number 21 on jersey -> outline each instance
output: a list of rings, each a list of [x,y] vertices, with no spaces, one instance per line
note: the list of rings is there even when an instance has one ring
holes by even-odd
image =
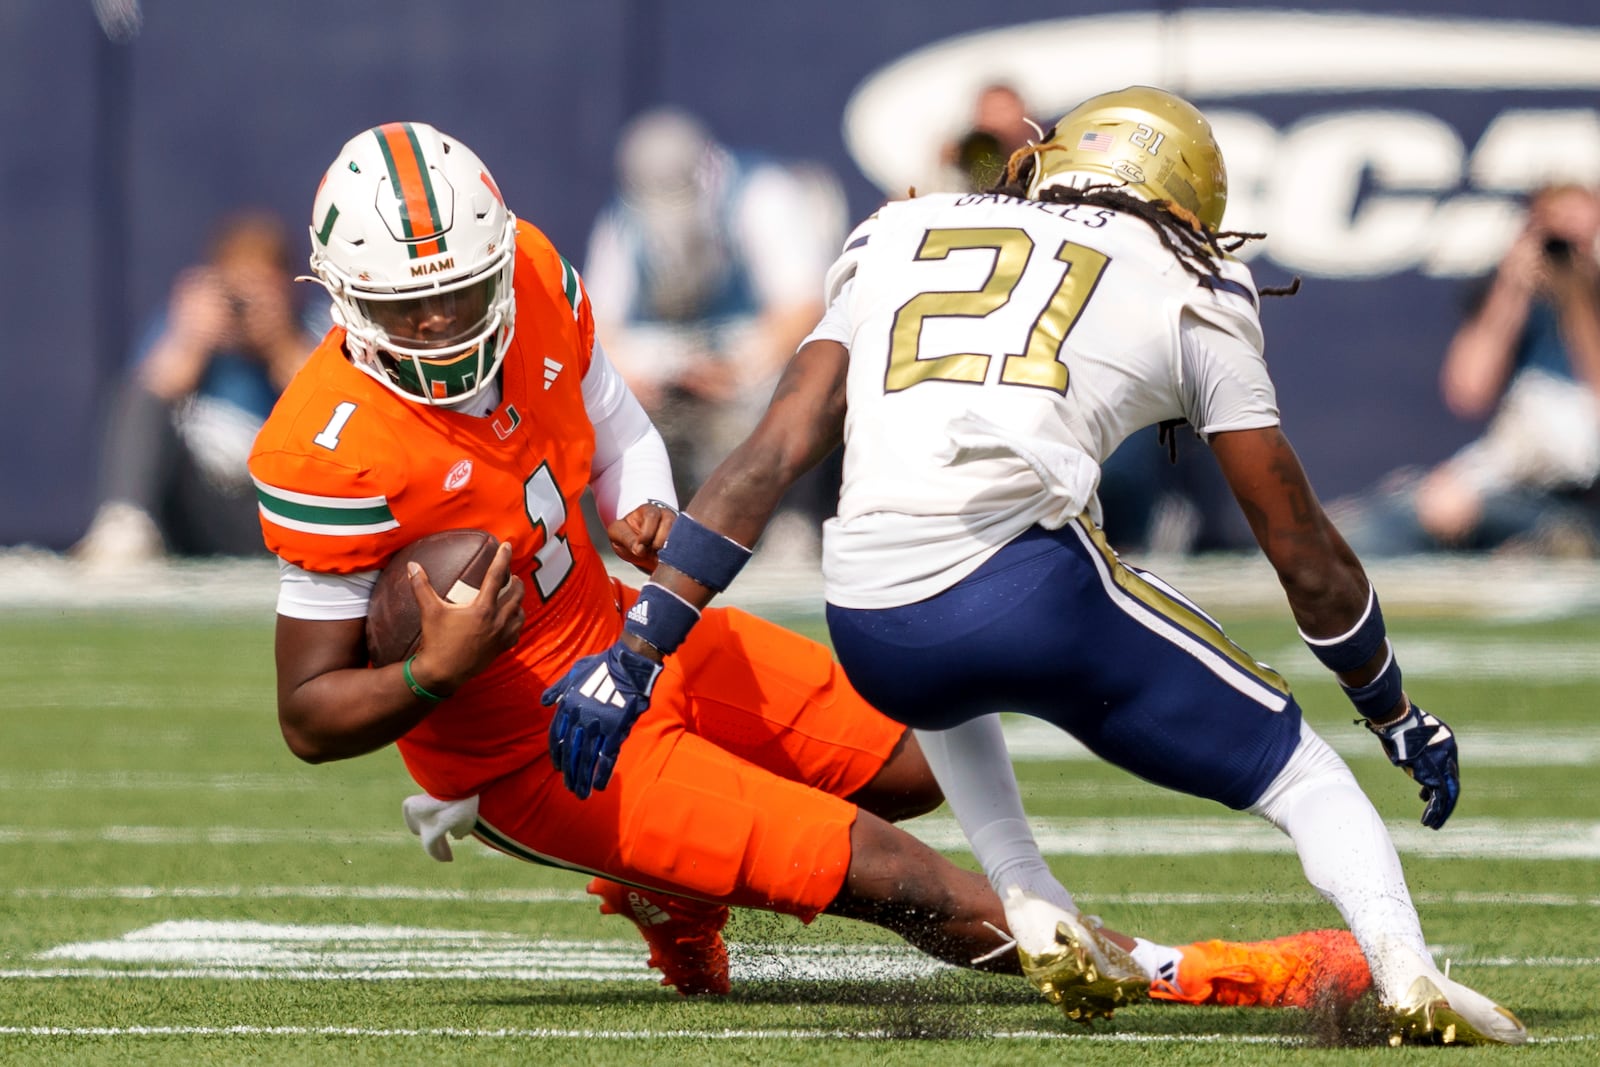
[[[1068,369],[1060,359],[1062,345],[1083,311],[1110,259],[1103,252],[1064,240],[1050,259],[1034,259],[1035,243],[1023,228],[998,227],[994,228],[942,228],[927,230],[915,258],[920,261],[945,260],[953,251],[986,250],[994,253],[994,262],[982,287],[969,290],[919,292],[896,312],[892,326],[885,392],[897,392],[929,380],[982,384],[987,379],[991,357],[981,353],[959,353],[925,357],[921,352],[925,324],[944,318],[984,318],[1009,304],[1026,271],[1060,270],[1060,280],[1034,318],[1020,352],[1004,355],[999,377],[1000,384],[1027,386],[1065,393],[1068,385]]]

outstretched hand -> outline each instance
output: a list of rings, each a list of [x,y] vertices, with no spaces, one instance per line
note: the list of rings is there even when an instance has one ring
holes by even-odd
[[[1435,716],[1412,704],[1404,717],[1392,724],[1377,726],[1367,721],[1368,728],[1377,735],[1391,763],[1403,770],[1421,786],[1419,797],[1426,803],[1420,822],[1436,830],[1442,827],[1455,808],[1460,791],[1457,745],[1451,729]]]
[[[565,786],[580,799],[587,799],[592,789],[603,790],[608,784],[622,744],[638,717],[649,707],[650,696],[662,666],[625,646],[620,640],[604,653],[580,658],[562,679],[545,691],[541,703],[556,708],[548,734],[551,762],[561,770]]]

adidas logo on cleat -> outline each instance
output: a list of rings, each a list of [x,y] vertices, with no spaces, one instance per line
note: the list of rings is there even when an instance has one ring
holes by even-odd
[[[675,987],[683,996],[724,995],[731,991],[727,950],[720,933],[729,916],[728,907],[653,893],[654,900],[640,891],[600,877],[589,882],[587,891],[600,897],[600,912],[604,915],[623,915],[641,932],[650,950],[648,964],[663,973],[663,984]]]
[[[652,903],[637,892],[630,891],[628,895],[628,901],[638,921],[651,925],[658,925],[671,921],[671,916],[663,909]]]

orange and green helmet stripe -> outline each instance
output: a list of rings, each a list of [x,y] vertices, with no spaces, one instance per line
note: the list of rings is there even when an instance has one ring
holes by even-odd
[[[411,123],[390,123],[374,128],[372,132],[379,143],[400,208],[400,217],[408,244],[410,259],[440,254],[446,250],[442,221],[433,184],[423,160],[420,144]]]

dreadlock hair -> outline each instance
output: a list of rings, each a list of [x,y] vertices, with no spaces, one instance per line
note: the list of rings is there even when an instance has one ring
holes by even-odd
[[[1043,142],[1024,146],[1013,153],[1000,180],[988,192],[1018,198],[1065,204],[1080,204],[1132,214],[1147,224],[1188,273],[1201,281],[1220,279],[1221,256],[1232,253],[1250,241],[1264,239],[1265,233],[1238,231],[1209,231],[1190,210],[1168,200],[1146,201],[1109,182],[1082,187],[1052,186],[1031,196],[1027,191],[1039,154],[1063,147],[1050,141],[1053,130],[1046,134]],[[1301,284],[1297,275],[1287,287],[1260,287],[1261,296],[1288,296],[1297,293]]]

